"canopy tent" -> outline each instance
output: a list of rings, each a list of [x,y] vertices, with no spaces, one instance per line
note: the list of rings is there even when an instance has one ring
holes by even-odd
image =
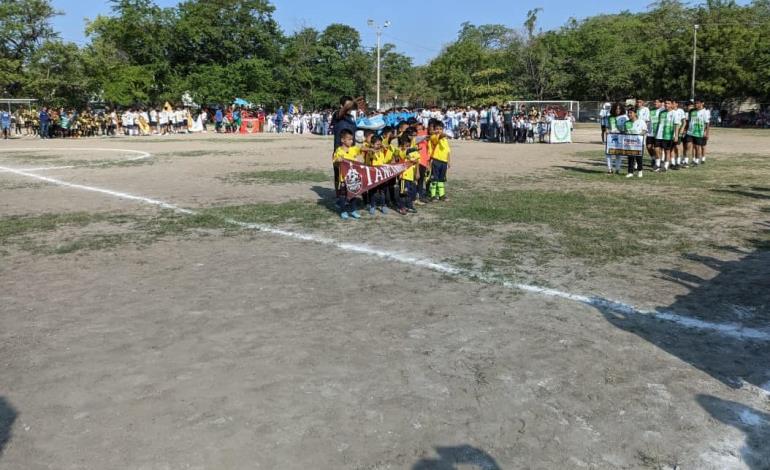
[[[234,105],[241,106],[250,106],[253,105],[249,102],[241,98],[236,98],[233,103]]]

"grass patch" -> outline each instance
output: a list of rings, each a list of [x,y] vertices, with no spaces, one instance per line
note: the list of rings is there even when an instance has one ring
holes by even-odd
[[[326,182],[332,177],[325,172],[311,169],[299,170],[284,170],[270,170],[232,173],[219,179],[231,184],[285,184],[308,183],[319,183]]]
[[[334,218],[328,208],[313,202],[291,201],[277,204],[261,203],[237,206],[229,206],[206,209],[199,216],[204,217],[209,217],[222,221],[230,219],[246,223],[279,225],[280,224],[294,224],[306,227],[320,227],[329,224]]]
[[[512,233],[506,237],[500,256],[504,259],[516,258],[519,254],[538,250],[538,256],[559,254],[594,262],[613,261],[623,257],[640,255],[644,253],[688,249],[688,238],[675,234],[677,225],[685,219],[677,202],[664,199],[641,199],[632,195],[573,190],[569,191],[520,190],[458,192],[450,205],[439,205],[436,209],[442,219],[455,221],[459,224],[468,223],[489,226],[504,224],[512,226]],[[545,232],[553,232],[553,237],[544,236]]]
[[[0,241],[4,244],[9,240],[13,238],[27,235],[33,233],[51,231],[63,226],[85,226],[105,219],[104,215],[81,212],[76,213],[60,214],[45,214],[34,216],[9,216],[0,218]]]

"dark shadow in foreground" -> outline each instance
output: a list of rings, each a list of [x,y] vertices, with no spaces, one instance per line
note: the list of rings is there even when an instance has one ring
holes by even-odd
[[[324,207],[333,212],[338,212],[338,208],[336,204],[336,192],[333,188],[329,188],[316,185],[310,189],[317,194],[318,198],[317,205]]]
[[[500,470],[501,468],[497,463],[494,458],[484,451],[475,447],[468,445],[460,445],[462,446],[442,447],[437,447],[436,451],[439,457],[436,459],[427,458],[419,460],[412,468],[412,470],[458,470],[459,466],[463,468],[471,468],[479,470]]]
[[[12,427],[18,415],[16,411],[13,407],[4,397],[0,397],[0,458],[2,455],[5,447],[11,439],[12,435]]]
[[[697,395],[697,401],[712,417],[721,422],[741,430],[746,436],[746,444],[741,451],[741,456],[746,465],[751,469],[762,470],[770,469],[770,455],[767,450],[770,445],[770,414],[744,405],[736,402],[725,400],[709,395]]]

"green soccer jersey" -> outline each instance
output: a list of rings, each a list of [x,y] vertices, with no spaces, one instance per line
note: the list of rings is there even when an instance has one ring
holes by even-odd
[[[659,116],[657,139],[662,140],[674,140],[675,128],[679,124],[676,113],[675,111],[662,111]]]
[[[664,111],[660,109],[655,109],[650,112],[650,120],[649,135],[652,137],[656,137],[657,135],[659,120],[661,113]]]
[[[689,115],[689,122],[687,134],[693,137],[699,138],[703,138],[705,135],[705,131],[708,120],[708,113],[703,110],[692,110]]]

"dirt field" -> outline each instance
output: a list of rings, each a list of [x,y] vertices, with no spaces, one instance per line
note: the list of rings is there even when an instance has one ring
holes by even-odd
[[[418,207],[418,215],[364,215],[360,221],[341,221],[334,212],[329,139],[304,136],[180,136],[53,141],[16,139],[0,146],[0,469],[750,469],[770,468],[770,132],[715,129],[712,135],[707,166],[632,179],[604,175],[598,132],[592,127],[577,130],[575,144],[561,146],[454,143],[447,202]]]

